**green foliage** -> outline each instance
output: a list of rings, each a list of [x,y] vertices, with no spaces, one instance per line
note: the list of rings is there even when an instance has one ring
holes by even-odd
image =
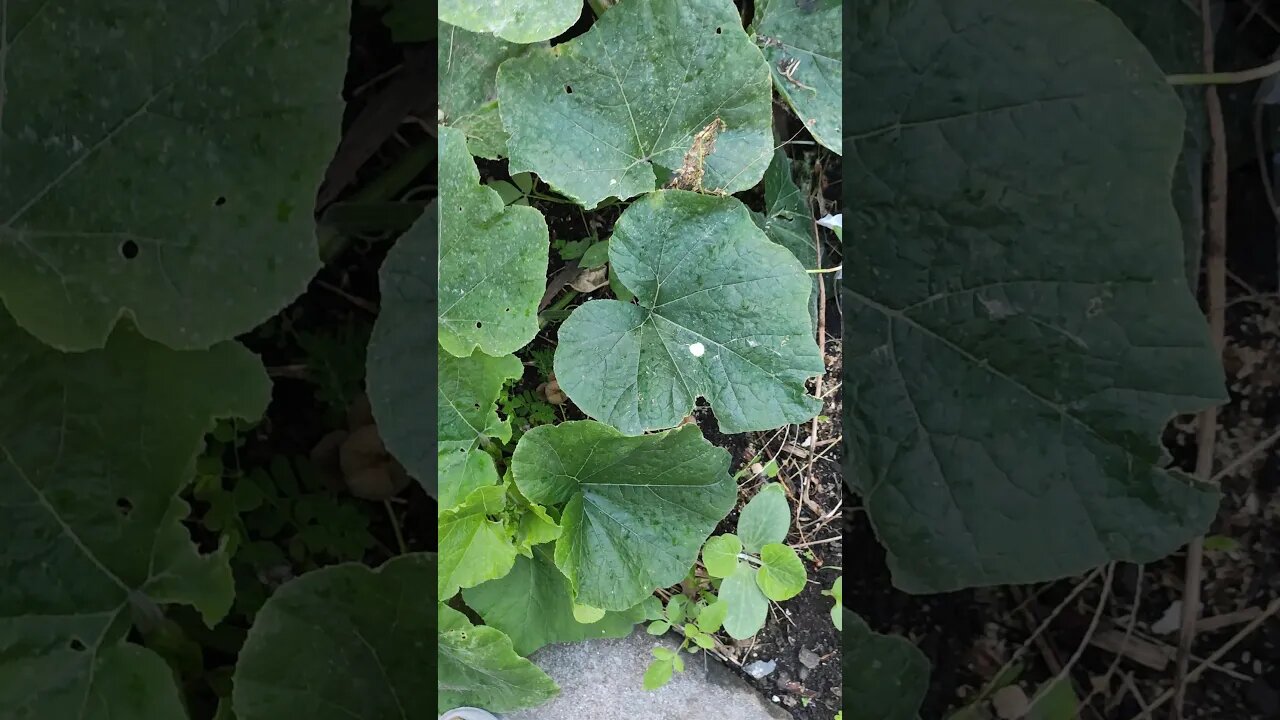
[[[440,194],[447,199],[440,204],[439,277],[441,304],[438,311],[439,346],[454,356],[466,357],[476,350],[495,356],[511,353],[528,343],[537,332],[536,309],[544,288],[547,263],[547,227],[540,213],[530,207],[506,207],[497,192],[479,184],[479,174],[460,130],[440,126]],[[396,267],[394,271],[419,275],[426,284],[436,277],[433,256],[420,254],[403,256],[404,267]],[[489,262],[479,262],[474,252],[480,243],[490,246]]]
[[[1067,576],[1110,561],[1146,562],[1168,554],[1209,527],[1219,494],[1165,468],[1159,434],[1169,419],[1225,399],[1222,373],[1195,298],[1188,292],[1171,192],[1171,173],[1183,143],[1183,109],[1149,54],[1108,10],[1092,2],[964,0],[894,5],[844,41],[852,47],[849,92],[859,98],[897,98],[905,83],[917,89],[909,102],[860,102],[846,119],[846,154],[859,158],[846,180],[860,189],[844,271],[846,402],[853,482],[887,551],[896,586],[912,592],[939,592],[977,585],[1027,583]],[[1078,37],[1089,37],[1093,52],[1080,53]],[[926,70],[910,58],[929,56]]]
[[[604,13],[586,34],[550,49],[537,49],[500,67],[498,74],[499,112],[510,135],[509,150],[512,172],[531,171],[556,190],[590,210],[610,196],[625,199],[657,189],[659,172],[669,176],[680,168],[696,134],[719,118],[725,127],[705,163],[703,186],[735,193],[757,185],[772,154],[769,71],[761,54],[743,30],[737,10],[730,0],[629,0]]]
[[[438,16],[441,21],[479,33],[491,33],[515,43],[530,43],[553,38],[568,29],[578,18],[582,10],[582,4],[573,0],[506,0],[502,6],[477,3],[470,0],[441,0],[438,9]]]
[[[842,630],[842,577],[837,577],[829,591],[822,591],[822,594],[831,596],[834,599],[835,603],[831,610],[832,621],[837,630]]]
[[[872,632],[863,620],[848,609],[843,608],[844,626],[849,629],[842,631],[842,662],[844,691],[847,697],[857,698],[857,702],[845,704],[851,711],[850,720],[912,720],[916,717],[927,687],[929,672],[929,663],[920,651],[904,638],[882,635]]]
[[[653,435],[627,437],[611,427],[589,420],[535,428],[524,435],[512,456],[515,483],[529,500],[546,505],[563,505],[561,520],[563,532],[556,542],[555,560],[581,603],[609,610],[624,610],[640,602],[656,588],[671,586],[685,577],[703,542],[731,507],[735,493],[728,471],[729,454],[705,440],[695,425]]]
[[[182,717],[174,681],[159,656],[126,640],[134,617],[149,625],[157,620],[165,603],[196,607],[205,623],[213,626],[231,609],[234,591],[227,550],[199,553],[183,525],[190,508],[177,494],[187,482],[203,436],[220,416],[256,420],[266,408],[270,385],[258,362],[240,346],[226,342],[202,351],[173,351],[125,329],[114,333],[103,349],[66,355],[40,343],[0,312],[0,466],[0,540],[7,580],[0,588],[0,603],[5,619],[5,662],[0,671],[0,707],[20,709],[31,717],[76,717],[84,702],[144,717]]]
[[[22,718],[185,718],[197,685],[219,696],[218,717],[396,717],[423,711],[422,669],[436,665],[441,709],[467,703],[503,712],[539,704],[558,690],[524,655],[548,643],[625,635],[638,623],[684,636],[680,648],[658,647],[642,685],[657,688],[683,669],[683,656],[759,632],[774,602],[803,591],[804,564],[785,543],[792,514],[780,486],[768,484],[742,511],[736,532],[709,539],[737,497],[726,454],[683,421],[703,397],[724,433],[764,430],[812,419],[822,406],[805,384],[824,370],[813,336],[820,250],[804,176],[833,157],[819,147],[793,169],[774,127],[774,92],[820,144],[848,157],[851,228],[841,300],[852,484],[885,546],[897,585],[918,592],[1058,578],[1110,560],[1154,560],[1206,529],[1217,494],[1165,469],[1157,434],[1169,417],[1222,399],[1221,373],[1187,282],[1198,219],[1199,109],[1170,92],[1163,74],[1194,63],[1191,14],[1153,15],[1140,3],[1050,0],[859,3],[760,0],[749,31],[731,0],[627,0],[592,19],[572,0],[445,1],[432,21],[418,2],[369,0],[398,43],[439,39],[439,198],[392,247],[379,273],[380,313],[369,337],[360,321],[295,334],[296,308],[251,337],[298,346],[329,429],[341,427],[364,378],[380,443],[439,503],[439,558],[408,552],[371,571],[374,514],[403,508],[351,502],[326,469],[243,435],[272,395],[261,362],[232,340],[266,321],[305,290],[318,268],[315,211],[332,225],[384,206],[409,180],[373,179],[384,198],[313,207],[342,124],[349,4],[332,0],[187,4],[161,0],[143,16],[122,0],[37,8],[15,3],[6,14],[0,214],[0,525],[1,706]],[[840,610],[846,691],[852,718],[914,718],[929,670],[919,651]],[[611,298],[538,314],[551,258],[607,270]],[[549,202],[593,208],[629,201],[608,238],[551,237],[540,208]],[[1042,717],[1070,716],[1076,697],[1056,686],[1036,706]],[[474,156],[507,156],[510,179],[483,186]],[[417,177],[432,157],[424,145],[386,172]],[[837,112],[847,63],[853,107],[846,128]],[[439,597],[484,619],[424,601],[434,571]],[[420,199],[398,203],[395,227],[407,226]],[[581,18],[591,26],[569,42],[548,44]],[[816,221],[841,239],[843,213]],[[202,663],[239,652],[235,670]],[[852,35],[833,31],[848,4]]]
[[[842,111],[841,56],[842,0],[816,0],[812,2],[796,2],[792,0],[762,0],[756,4],[756,18],[752,28],[755,41],[765,55],[776,89],[804,122],[806,128],[819,143],[839,155],[843,138],[841,117]]]
[[[721,580],[718,605],[723,607],[723,625],[726,632],[736,640],[751,637],[763,627],[768,609],[768,600],[783,601],[791,598],[803,590],[807,577],[803,564],[793,549],[783,544],[790,526],[791,515],[782,486],[777,483],[770,483],[761,488],[740,512],[736,535],[730,533],[711,537],[702,549],[703,562],[709,576]]]
[[[316,386],[316,397],[325,410],[325,426],[335,428],[347,426],[347,410],[363,390],[367,348],[372,327],[362,322],[351,321],[342,323],[331,331],[306,331],[297,333],[295,340],[304,357],[308,379]]]
[[[806,392],[805,381],[823,371],[820,354],[810,331],[808,296],[811,280],[791,253],[770,241],[753,223],[745,206],[739,200],[668,189],[645,196],[630,205],[616,224],[609,246],[610,263],[625,286],[638,297],[639,305],[613,300],[592,300],[578,307],[559,329],[554,369],[563,390],[582,411],[629,434],[676,426],[692,409],[699,395],[710,402],[722,433],[761,430],[813,418],[821,404]]]
[[[402,717],[405,707],[428,705],[434,692],[420,681],[422,669],[436,665],[436,649],[426,642],[405,642],[405,638],[429,637],[437,621],[430,602],[421,602],[430,592],[435,557],[425,552],[398,556],[374,571],[358,563],[331,566],[305,574],[279,588],[260,611],[244,645],[234,676],[233,706],[237,720],[267,720],[302,712],[318,720],[358,717]],[[334,658],[351,658],[348,662],[333,662]]]
[[[0,300],[20,326],[53,347],[77,351],[103,347],[126,316],[141,335],[177,349],[203,349],[251,330],[299,294],[319,267],[312,210],[317,188],[339,137],[350,3],[337,0],[258,0],[194,5],[182,0],[158,0],[141,16],[132,0],[104,0],[91,6],[62,7],[61,12],[11,8],[7,32],[15,36],[22,21],[24,42],[5,46],[4,161],[0,176]],[[84,88],[110,89],[89,95]]]

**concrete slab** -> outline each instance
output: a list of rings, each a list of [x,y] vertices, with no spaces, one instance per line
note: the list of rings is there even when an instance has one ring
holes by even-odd
[[[763,697],[715,658],[685,654],[685,672],[676,674],[670,683],[656,691],[645,691],[642,686],[643,673],[652,657],[651,648],[660,643],[674,649],[678,644],[671,638],[656,638],[640,630],[622,640],[600,640],[545,647],[530,657],[561,686],[561,693],[556,699],[540,707],[502,716],[504,720],[708,720],[791,720],[791,714]]]

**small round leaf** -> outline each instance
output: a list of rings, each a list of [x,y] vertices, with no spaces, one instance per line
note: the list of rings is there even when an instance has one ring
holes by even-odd
[[[784,541],[790,526],[791,516],[783,487],[777,483],[770,483],[761,489],[747,504],[740,513],[738,523],[738,534],[747,553],[758,554],[765,545]]]
[[[739,554],[742,550],[742,545],[737,536],[732,534],[724,534],[709,538],[702,551],[703,561],[709,575],[716,578],[725,578],[731,575],[737,567]]]
[[[757,582],[764,595],[773,601],[785,601],[800,593],[804,588],[807,576],[802,562],[793,549],[784,544],[768,544],[761,551],[762,565],[757,574]]]

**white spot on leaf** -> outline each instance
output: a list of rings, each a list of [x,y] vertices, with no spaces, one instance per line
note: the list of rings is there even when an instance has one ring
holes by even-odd
[[[699,342],[695,342],[689,346],[689,352],[695,357],[701,357],[705,352],[705,348],[703,344]]]

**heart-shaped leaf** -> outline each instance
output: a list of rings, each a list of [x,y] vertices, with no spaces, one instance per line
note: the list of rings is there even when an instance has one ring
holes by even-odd
[[[863,11],[846,41],[853,96],[883,100],[857,104],[847,129],[852,240],[845,261],[846,425],[853,465],[845,476],[860,487],[899,588],[914,592],[938,592],[978,585],[1033,582],[1071,575],[1112,560],[1143,562],[1165,556],[1206,528],[1216,512],[1217,492],[1164,469],[1159,432],[1170,418],[1223,400],[1222,371],[1197,303],[1186,287],[1177,216],[1170,203],[1171,173],[1182,145],[1184,111],[1150,56],[1110,12],[1095,3],[1062,3],[1055,0],[959,0],[896,4]]]
[[[790,251],[769,241],[752,222],[746,208],[737,199],[670,190],[650,194],[632,204],[619,219],[609,243],[610,263],[640,304],[594,299],[575,309],[560,329],[553,365],[562,390],[587,414],[630,434],[676,426],[692,410],[699,395],[709,400],[722,432],[733,433],[768,429],[812,418],[822,405],[807,393],[805,381],[823,372],[823,364],[810,328],[808,305],[810,278]]]
[[[437,248],[437,209],[434,202],[390,250],[379,273],[381,307],[368,345],[366,382],[372,413],[377,421],[379,433],[387,449],[430,494],[437,496],[437,452],[432,443],[422,441],[432,434],[424,410],[436,395],[438,403],[444,401],[444,395],[437,396],[438,351],[435,327],[428,321],[436,312],[436,283],[434,260]],[[458,474],[483,472],[485,459],[449,454],[449,468],[442,462],[439,472],[450,477],[455,488],[461,485]],[[475,486],[497,482],[496,469],[490,483],[472,482]],[[484,413],[474,420],[484,426]],[[442,407],[438,412],[440,418],[448,418]]]
[[[761,48],[768,62],[775,86],[818,142],[839,155],[842,141],[842,0],[762,0],[755,5],[756,17],[753,27],[756,42]]]
[[[467,136],[467,147],[472,155],[494,159],[506,156],[507,135],[498,112],[496,80],[498,66],[507,59],[520,55],[536,46],[509,43],[493,35],[470,32],[461,28],[441,24],[438,51],[438,99],[439,121],[443,124],[460,130]]]
[[[584,5],[576,0],[505,0],[499,5],[471,0],[442,0],[438,5],[437,13],[440,21],[478,33],[491,33],[514,43],[531,43],[554,38],[569,29],[580,16]]]
[[[794,550],[786,545],[778,543],[773,543],[763,547],[760,554],[761,564],[756,577],[757,583],[765,596],[774,601],[785,601],[800,593],[804,588],[807,576],[802,562]]]
[[[252,329],[302,292],[319,266],[313,215],[316,192],[339,137],[350,3],[338,0],[257,1],[212,3],[157,0],[142,15],[131,0],[104,0],[89,6],[9,9],[4,49],[3,161],[0,165],[0,297],[18,323],[46,343],[69,351],[102,347],[121,317],[130,317],[143,335],[175,348],[204,348]]]
[[[176,496],[189,479],[204,436],[220,417],[259,418],[270,396],[270,383],[258,360],[239,345],[225,343],[204,351],[172,351],[121,326],[103,349],[76,354],[59,354],[23,331],[0,310],[0,547],[5,582],[0,585],[0,619],[4,660],[0,665],[0,706],[30,717],[83,719],[89,707],[98,715],[173,718],[182,717],[171,675],[152,651],[125,643],[132,617],[158,618],[161,604],[193,605],[211,627],[231,608],[234,586],[226,552],[199,555],[183,525],[190,508]]]
[[[455,128],[439,127],[441,222],[439,274],[441,304],[438,315],[439,343],[447,352],[460,357],[470,356],[476,348],[491,356],[508,355],[528,343],[537,334],[537,307],[545,288],[549,248],[547,227],[539,211],[529,207],[506,207],[495,190],[479,185],[480,174],[467,150],[464,134]],[[431,259],[417,256],[419,277],[435,277]]]
[[[461,613],[441,603],[438,607],[438,667],[437,671],[438,711],[442,713],[460,706],[480,706],[496,712],[509,712],[541,704],[558,694],[559,687],[533,663],[517,654],[510,639],[498,629],[486,626],[475,626]]]
[[[772,155],[770,78],[762,56],[743,30],[737,10],[731,0],[628,0],[605,12],[584,36],[503,64],[498,73],[499,109],[508,132],[511,171],[531,170],[555,189],[591,209],[610,195],[624,199],[656,189],[655,167],[669,176],[683,167],[697,134],[711,127],[720,128],[711,148],[704,147],[694,163],[703,187],[734,193],[757,185]]]
[[[659,434],[628,438],[608,426],[588,420],[533,428],[520,439],[512,460],[515,483],[528,500],[546,505],[566,503],[561,517],[562,535],[556,542],[555,562],[568,579],[579,603],[607,610],[625,610],[640,603],[657,588],[670,586],[685,578],[706,538],[732,507],[735,495],[733,479],[728,474],[729,453],[705,440],[695,425]]]
[[[511,572],[503,577],[464,591],[463,596],[468,605],[480,613],[486,624],[502,631],[510,637],[517,653],[527,655],[547,644],[627,636],[644,617],[642,609],[634,608],[621,612],[606,612],[602,618],[585,624],[574,618],[573,601],[568,581],[555,565],[549,547],[535,549],[532,558],[518,557]]]
[[[423,670],[436,664],[436,648],[428,641],[436,621],[429,601],[435,564],[432,554],[418,553],[395,557],[376,570],[352,562],[311,571],[277,589],[257,614],[238,659],[233,678],[233,706],[238,720],[272,720],[300,713],[314,720],[408,717],[407,709],[429,706],[434,693],[422,680]]]
[[[725,578],[732,574],[738,565],[738,556],[742,550],[742,546],[738,537],[733,534],[722,534],[708,539],[702,551],[703,562],[709,575],[718,578]]]

